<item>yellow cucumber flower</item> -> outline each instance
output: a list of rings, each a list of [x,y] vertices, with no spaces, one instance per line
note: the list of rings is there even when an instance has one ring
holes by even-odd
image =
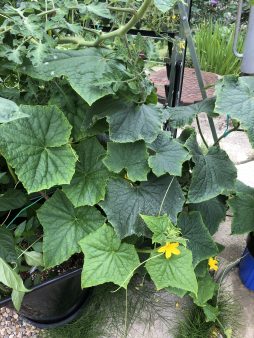
[[[177,242],[175,243],[165,243],[167,244],[161,247],[157,250],[160,253],[165,253],[166,260],[167,259],[168,259],[173,255],[171,254],[179,255],[181,250],[177,249],[179,245],[179,243]]]
[[[180,50],[184,50],[185,48],[185,40],[184,42],[183,40],[179,42],[178,45],[178,46]]]
[[[218,260],[217,260],[214,258],[210,257],[208,261],[209,269],[210,270],[212,270],[217,271],[218,269]]]

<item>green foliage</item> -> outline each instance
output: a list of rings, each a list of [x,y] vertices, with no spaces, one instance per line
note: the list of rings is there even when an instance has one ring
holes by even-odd
[[[1,137],[0,142],[0,150],[10,164],[15,170],[18,177],[26,188],[29,194],[30,193],[50,188],[55,185],[69,183],[74,173],[75,164],[77,157],[74,151],[68,143],[71,131],[71,127],[64,115],[56,106],[23,106],[22,110],[29,115],[29,118],[23,118],[0,126]],[[19,134],[19,138],[15,137]]]
[[[160,254],[153,254],[150,259],[145,266],[151,278],[155,285],[158,290],[169,287],[175,287],[184,290],[192,292],[197,295],[198,286],[192,263],[192,256],[191,251],[182,246],[180,250],[180,254],[171,257],[173,258],[167,259]]]
[[[89,287],[110,282],[126,289],[133,275],[145,270],[149,274],[157,289],[165,289],[179,295],[192,294],[196,303],[205,308],[207,318],[214,321],[212,308],[208,306],[215,288],[208,271],[207,259],[219,252],[212,238],[226,212],[225,203],[230,195],[229,204],[235,215],[232,228],[239,232],[250,231],[251,212],[241,226],[242,214],[237,211],[237,203],[244,204],[246,211],[252,208],[251,193],[246,194],[244,202],[236,187],[236,170],[226,153],[219,146],[220,139],[203,151],[198,144],[195,131],[187,126],[203,111],[213,118],[222,113],[229,114],[238,121],[233,130],[237,130],[241,124],[252,142],[252,114],[253,78],[226,77],[217,88],[218,97],[186,107],[165,108],[158,104],[155,89],[146,74],[143,52],[149,54],[149,44],[142,36],[130,37],[125,34],[142,19],[151,4],[151,0],[130,3],[131,7],[126,9],[124,2],[114,1],[111,8],[106,2],[61,1],[47,2],[40,0],[4,6],[1,11],[0,31],[2,44],[0,48],[0,115],[0,282],[13,290],[12,297],[16,308],[20,307],[23,294],[28,291],[21,278],[23,270],[28,275],[25,285],[34,285],[35,281],[28,273],[34,268],[47,270],[61,265],[74,268],[83,258],[82,287]],[[164,12],[169,10],[176,1],[155,1],[155,6]],[[182,134],[176,138],[165,127],[165,123],[171,127],[182,127]],[[113,31],[105,32],[95,29],[109,24]]]
[[[75,253],[80,252],[80,248],[78,244],[78,241],[91,232],[99,228],[104,222],[103,216],[93,207],[83,207],[75,208],[63,192],[58,190],[54,194],[37,212],[38,218],[42,225],[44,230],[44,240],[43,244],[44,262],[47,268],[60,264],[68,259],[69,257]]]
[[[182,212],[178,219],[178,225],[181,230],[183,237],[187,239],[187,247],[192,251],[193,259],[193,265],[195,266],[201,261],[213,256],[217,255],[217,247],[215,243],[210,235],[208,230],[204,224],[201,216],[199,212],[190,212],[189,214]]]
[[[246,76],[245,77],[227,76],[217,85],[216,91],[217,97],[215,111],[220,114],[228,114],[234,119],[240,122],[242,127],[246,130],[248,136],[251,144],[254,146],[254,134],[252,120],[253,122],[253,108],[254,104],[253,100],[254,82],[254,78]]]
[[[223,25],[218,21],[213,23],[212,20],[199,24],[195,33],[195,44],[200,65],[202,70],[215,73],[220,75],[235,74],[237,75],[240,74],[240,60],[234,56],[232,50],[234,35],[234,26],[229,26]],[[243,46],[243,39],[244,38],[240,37],[239,48],[237,49],[241,50]]]
[[[134,246],[126,243],[121,243],[121,241],[112,228],[108,225],[104,225],[96,231],[82,239],[79,243],[86,258],[82,274],[81,283],[84,288],[102,284],[108,282],[112,282],[122,287],[126,288],[135,270],[139,264],[139,259]]]
[[[242,334],[238,331],[241,327],[241,322],[242,318],[241,313],[241,309],[239,306],[239,302],[234,298],[232,294],[223,289],[220,293],[220,296],[217,302],[215,297],[208,302],[204,313],[204,308],[197,305],[196,304],[184,311],[184,317],[180,319],[175,331],[174,338],[201,338],[199,337],[209,338],[215,336],[223,335],[226,337],[237,337]],[[210,315],[215,312],[217,315],[217,321],[207,321],[206,313],[210,310]],[[204,290],[206,294],[208,290]]]
[[[7,122],[21,118],[28,117],[28,115],[22,112],[20,108],[17,106],[15,102],[2,98],[0,98],[0,123],[7,123]]]

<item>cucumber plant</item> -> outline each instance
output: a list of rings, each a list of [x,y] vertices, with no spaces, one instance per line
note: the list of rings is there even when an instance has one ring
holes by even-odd
[[[218,247],[213,238],[229,206],[234,212],[232,233],[243,233],[253,230],[253,191],[236,184],[237,171],[226,152],[218,146],[225,133],[212,145],[205,144],[205,150],[198,145],[195,128],[189,127],[202,111],[213,117],[227,113],[238,122],[227,133],[242,130],[246,131],[252,144],[254,140],[252,124],[254,107],[254,81],[252,77],[226,76],[217,87],[217,98],[208,99],[187,107],[162,107],[157,102],[156,90],[146,75],[143,54],[149,55],[149,43],[140,36],[132,37],[127,35],[129,29],[136,26],[152,4],[164,13],[170,10],[177,1],[148,0],[123,2],[115,1],[37,0],[4,5],[0,11],[0,59],[0,190],[0,280],[2,298],[11,290],[14,304],[18,310],[24,294],[29,291],[29,275],[36,268],[44,272],[64,263],[76,254],[84,255],[82,278],[82,288],[111,282],[126,289],[133,275],[144,271],[139,267],[144,267],[157,289],[164,289],[181,296],[189,294],[197,304],[203,308],[208,320],[215,321],[218,310],[209,303],[216,291],[216,285],[208,270],[219,268],[214,258],[218,253]],[[181,135],[175,139],[164,127],[167,122],[173,128],[181,128]],[[103,27],[112,27],[109,31],[104,32]]]

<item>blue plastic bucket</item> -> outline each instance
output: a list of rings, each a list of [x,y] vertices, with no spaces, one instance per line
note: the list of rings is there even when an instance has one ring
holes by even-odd
[[[250,290],[254,291],[254,238],[253,233],[252,233],[248,235],[247,242],[247,246],[245,250],[244,249],[243,257],[240,262],[239,267],[239,275],[241,280],[245,287],[249,289]]]

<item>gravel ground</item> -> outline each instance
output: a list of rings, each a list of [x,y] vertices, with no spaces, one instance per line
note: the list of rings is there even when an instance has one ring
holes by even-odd
[[[21,318],[20,318],[16,312],[11,310],[7,308],[1,308],[0,311],[0,338],[41,338],[40,330],[37,329],[27,323]]]

